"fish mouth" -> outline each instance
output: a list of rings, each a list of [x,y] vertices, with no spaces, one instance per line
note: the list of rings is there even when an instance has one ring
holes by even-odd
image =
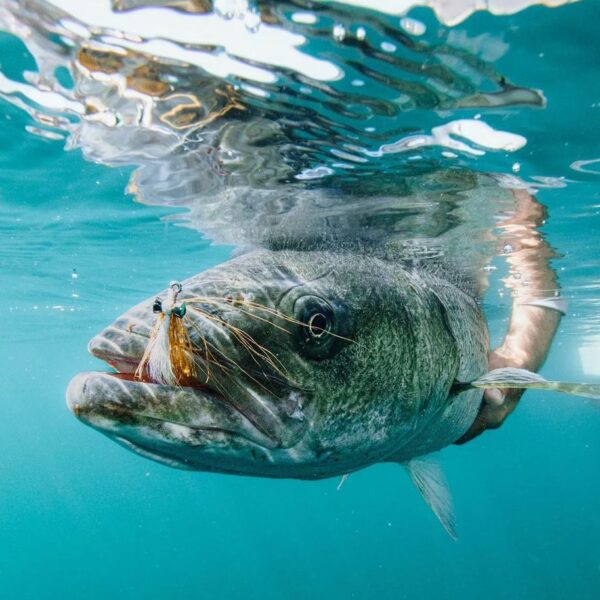
[[[113,368],[114,372],[93,371],[81,373],[74,377],[68,386],[66,396],[68,409],[81,421],[122,442],[126,439],[128,445],[144,447],[149,445],[148,439],[142,442],[140,432],[155,432],[154,438],[161,443],[181,443],[194,446],[208,445],[215,438],[240,438],[264,448],[276,448],[279,444],[279,440],[236,403],[226,396],[222,388],[218,390],[208,382],[195,380],[184,386],[175,386],[157,383],[136,375],[139,359],[106,351],[101,345],[95,344],[95,337],[89,344],[90,352]]]
[[[246,345],[249,334],[236,337],[227,326],[227,318],[213,318],[190,311],[187,315],[197,374],[180,385],[161,384],[137,372],[150,340],[155,324],[152,299],[147,299],[120,316],[88,343],[88,351],[115,370],[79,373],[67,387],[67,406],[80,421],[104,434],[121,445],[142,455],[179,468],[225,472],[261,473],[287,450],[295,447],[309,435],[315,407],[313,391],[299,387],[294,378],[272,368],[267,361],[257,364],[256,357]],[[211,289],[204,290],[187,283],[191,295],[216,295]]]

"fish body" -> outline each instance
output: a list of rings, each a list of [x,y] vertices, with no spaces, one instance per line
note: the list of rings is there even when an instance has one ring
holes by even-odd
[[[187,305],[184,320],[194,348],[196,376],[184,385],[165,385],[137,379],[134,374],[149,341],[154,321],[154,296],[128,311],[90,342],[90,351],[114,367],[119,373],[82,373],[73,379],[67,393],[68,406],[80,419],[128,448],[150,458],[180,468],[282,478],[316,479],[349,473],[379,462],[393,461],[403,463],[441,449],[459,439],[474,421],[484,392],[476,388],[456,390],[455,381],[472,381],[487,371],[488,338],[485,322],[476,299],[449,277],[451,270],[425,268],[410,260],[389,260],[376,255],[342,248],[338,250],[255,250],[182,282],[181,301]]]

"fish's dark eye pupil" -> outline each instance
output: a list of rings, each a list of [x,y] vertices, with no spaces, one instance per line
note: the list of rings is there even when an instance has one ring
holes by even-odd
[[[333,358],[344,346],[344,338],[350,333],[349,328],[351,321],[345,304],[336,298],[325,299],[315,295],[307,294],[298,297],[294,303],[292,314],[297,325],[293,342],[303,358],[318,361]]]
[[[325,314],[319,312],[314,314],[310,317],[307,325],[310,333],[314,337],[320,337],[324,335],[329,326],[329,322]]]

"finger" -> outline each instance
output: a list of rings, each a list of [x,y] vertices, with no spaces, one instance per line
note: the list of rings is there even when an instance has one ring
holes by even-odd
[[[488,404],[494,407],[500,407],[504,402],[506,397],[504,393],[500,389],[496,388],[492,388],[486,390],[484,394],[484,401]]]

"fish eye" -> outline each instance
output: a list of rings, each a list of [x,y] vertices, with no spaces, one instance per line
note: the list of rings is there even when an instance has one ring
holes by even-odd
[[[336,354],[343,345],[343,341],[340,337],[340,332],[344,327],[344,318],[345,312],[339,303],[333,305],[322,298],[312,295],[306,295],[298,298],[294,305],[294,317],[297,323],[296,337],[298,348],[306,357],[316,360],[328,358]]]
[[[307,325],[309,333],[314,337],[318,338],[322,336],[326,333],[329,326],[329,321],[326,315],[321,312],[319,312],[312,315],[309,319]]]

